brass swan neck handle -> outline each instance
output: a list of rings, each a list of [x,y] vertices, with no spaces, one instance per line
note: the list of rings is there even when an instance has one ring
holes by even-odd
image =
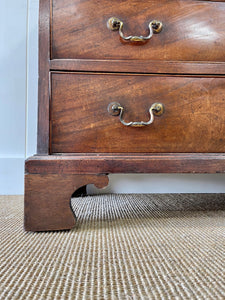
[[[144,121],[136,122],[138,121],[132,122],[125,122],[123,119],[123,117],[124,107],[120,105],[120,104],[116,102],[113,102],[108,105],[108,111],[111,115],[116,116],[120,115],[119,116],[120,121],[123,125],[127,126],[136,127],[141,127],[149,125],[153,123],[154,119],[154,115],[159,116],[161,116],[164,112],[164,108],[163,104],[159,103],[153,103],[149,109],[150,118],[149,121],[145,122]]]
[[[107,27],[111,30],[116,31],[114,30],[119,30],[120,37],[124,40],[126,41],[135,42],[144,42],[147,40],[152,39],[150,38],[154,35],[152,34],[160,33],[162,29],[163,25],[162,22],[155,20],[151,21],[148,26],[149,28],[149,35],[144,37],[145,36],[131,36],[133,35],[128,36],[124,36],[123,31],[123,22],[117,18],[116,17],[112,17],[108,20],[107,25]]]

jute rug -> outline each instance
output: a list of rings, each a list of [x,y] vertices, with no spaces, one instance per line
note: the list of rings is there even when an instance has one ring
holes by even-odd
[[[76,299],[211,299],[225,299],[225,195],[206,195],[169,194],[165,195],[102,195],[73,199],[72,204],[78,218],[76,228],[68,232],[24,233],[23,228],[23,196],[0,196],[0,207],[1,237],[0,252],[1,258],[0,299],[35,299],[39,300]]]

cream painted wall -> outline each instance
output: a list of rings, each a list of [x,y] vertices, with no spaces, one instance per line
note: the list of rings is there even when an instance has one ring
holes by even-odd
[[[1,0],[0,5],[0,87],[0,139],[1,143],[0,148],[0,194],[22,194],[24,190],[23,186],[24,158],[30,156],[36,153],[37,95],[38,67],[38,0],[15,0],[9,1],[5,0]],[[117,175],[115,174],[110,176],[110,185],[102,192],[125,193],[182,193],[186,192],[205,193],[216,192],[225,193],[225,174],[204,175],[180,174],[167,175],[163,174],[129,175]],[[90,185],[88,189],[90,193],[98,193],[99,191]]]

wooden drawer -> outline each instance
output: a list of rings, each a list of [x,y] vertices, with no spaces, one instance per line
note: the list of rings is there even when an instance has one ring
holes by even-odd
[[[225,152],[225,78],[217,77],[212,78],[163,76],[112,74],[51,73],[51,101],[50,112],[51,120],[50,141],[51,153],[157,153],[173,152],[177,153],[192,152]],[[165,108],[164,115],[157,117],[151,125],[139,128],[127,127],[120,122],[119,117],[110,115],[107,110],[108,104],[115,101],[119,102],[125,109],[123,118],[126,122],[133,121],[147,121],[149,117],[148,109],[155,102],[162,102]]]
[[[225,3],[212,1],[170,0],[124,1],[92,0],[88,1],[80,0],[53,0],[52,19],[52,40],[51,59],[90,59],[105,60],[109,59],[116,60],[149,60],[172,61],[213,61],[220,62],[225,60],[225,36],[224,32],[225,24]],[[149,42],[136,44],[123,42],[119,36],[118,31],[110,31],[107,27],[107,20],[111,17],[117,17],[124,22],[124,26],[123,30],[125,35],[141,35],[146,36],[149,32],[148,25],[150,21],[155,19],[163,22],[163,30],[158,34],[154,34]]]

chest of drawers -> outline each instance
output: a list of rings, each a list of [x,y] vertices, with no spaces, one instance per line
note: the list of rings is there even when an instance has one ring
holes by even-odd
[[[225,1],[161,0],[134,1],[82,0],[40,0],[39,53],[39,84],[38,139],[37,155],[27,159],[25,167],[25,229],[29,231],[39,231],[69,229],[75,225],[75,217],[70,207],[71,196],[75,191],[80,192],[88,184],[93,183],[100,188],[108,185],[108,173],[225,173]]]

